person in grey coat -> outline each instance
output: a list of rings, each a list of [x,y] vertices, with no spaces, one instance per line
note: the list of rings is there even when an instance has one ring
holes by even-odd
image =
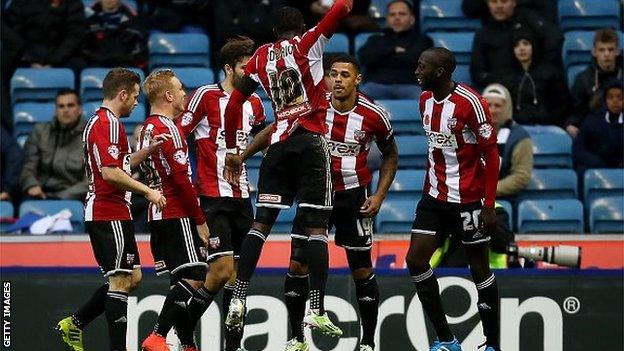
[[[52,121],[36,124],[25,145],[26,159],[20,178],[21,189],[26,197],[37,199],[67,199],[84,200],[87,190],[87,181],[84,169],[82,135],[86,123],[82,118],[82,106],[77,92],[73,90],[62,90],[57,93],[56,100],[56,112]]]

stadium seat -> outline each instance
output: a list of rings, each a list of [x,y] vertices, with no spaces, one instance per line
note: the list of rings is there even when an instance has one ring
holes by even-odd
[[[13,136],[28,135],[32,131],[36,123],[48,122],[53,120],[55,113],[55,103],[43,103],[26,102],[22,103],[18,103],[13,106],[14,122]]]
[[[523,127],[531,136],[535,135],[544,134],[554,134],[567,135],[567,132],[565,130],[558,126],[550,125],[523,125]]]
[[[103,98],[102,93],[102,86],[104,78],[110,70],[109,68],[85,68],[80,74],[80,95],[83,102],[96,101],[101,102]],[[129,68],[128,69],[136,73],[140,76],[141,82],[143,81],[145,77],[143,71],[137,68]],[[140,97],[144,95],[141,93]]]
[[[360,48],[364,45],[370,36],[377,35],[381,35],[378,33],[360,33],[355,36],[354,41],[354,51],[355,55],[358,55],[358,52]]]
[[[73,200],[28,200],[21,203],[19,210],[19,216],[21,216],[28,212],[34,212],[43,215],[53,215],[64,209],[68,209],[71,211],[72,215],[70,219],[74,232],[80,233],[84,233],[84,206],[81,201]]]
[[[399,152],[399,157],[398,168],[425,168],[426,164],[428,148],[428,143],[425,136],[396,136],[395,139]]]
[[[201,86],[209,84],[213,84],[215,81],[214,71],[212,69],[203,67],[178,67],[172,69],[178,78],[183,84],[189,94],[196,89]]]
[[[534,146],[534,167],[546,168],[550,167],[571,168],[572,164],[571,153],[572,141],[568,135],[554,134],[533,134],[531,136]]]
[[[587,30],[594,30],[607,27],[617,29],[621,29],[620,10],[620,0],[559,0],[558,5],[559,25],[563,31],[576,30],[582,29]]]
[[[392,0],[372,0],[369,9],[369,16],[376,20],[380,27],[385,27],[385,19],[387,12],[387,5]]]
[[[468,64],[461,64],[456,66],[456,68],[453,74],[453,77],[455,81],[459,82],[464,83],[470,86],[474,86],[471,78],[470,69],[470,65]]]
[[[568,88],[572,90],[576,76],[581,72],[587,68],[587,64],[581,64],[577,65],[572,65],[567,68],[567,80]]]
[[[433,39],[434,46],[447,48],[449,50],[453,51],[458,65],[461,64],[471,64],[472,46],[474,36],[474,32],[436,32],[428,34]]]
[[[481,20],[468,18],[463,14],[461,7],[461,0],[422,0],[420,3],[420,28],[422,33],[437,31],[475,30],[481,27]]]
[[[332,36],[328,42],[325,47],[325,53],[343,53],[347,54],[350,52],[349,47],[349,39],[347,35],[341,33],[337,33]]]
[[[13,103],[30,100],[43,101],[54,101],[57,91],[64,88],[69,88],[73,89],[75,87],[74,78],[74,73],[69,68],[43,68],[39,69],[27,68],[20,68],[16,70],[11,79],[10,86],[10,91]]]
[[[206,35],[198,33],[155,33],[150,35],[148,45],[150,53],[149,62],[150,69],[163,66],[202,66],[209,67],[209,40]]]
[[[588,169],[584,175],[584,200],[586,205],[592,204],[594,200],[603,197],[619,197],[624,196],[624,169]]]
[[[504,200],[496,200],[496,203],[500,204],[504,208],[508,215],[508,223],[509,229],[513,231],[514,230],[513,223],[513,216],[514,218],[513,208],[512,204],[508,201]]]
[[[584,232],[583,205],[578,199],[544,199],[542,200],[526,200],[521,202],[518,209],[518,232],[522,234],[531,233],[580,233]]]
[[[145,105],[139,103],[136,107],[132,112],[129,117],[122,118],[121,121],[125,128],[127,135],[129,139],[131,138],[135,127],[139,124],[143,123],[146,118],[146,110]],[[83,108],[85,117],[90,118],[97,110],[101,104],[98,102],[92,102],[84,104]]]
[[[613,233],[620,234],[624,233],[624,197],[620,196],[614,197],[605,197],[597,199],[591,203],[590,216],[590,229],[591,233]]]
[[[273,227],[272,228],[272,232],[286,234],[290,234],[292,230],[292,224],[296,214],[297,209],[297,205],[295,204],[289,208],[281,210],[279,215]]]
[[[589,64],[592,60],[591,52],[593,45],[594,31],[572,31],[564,33],[564,40],[562,53],[562,57],[564,65],[564,68],[574,65],[580,64],[585,65]]]
[[[266,122],[267,124],[271,123],[275,121],[275,115],[271,101],[267,100],[262,101],[265,113],[266,118]]]
[[[574,170],[568,169],[533,169],[532,176],[527,188],[518,195],[518,200],[533,199],[559,199],[578,198],[578,185],[577,174]]]
[[[418,200],[421,198],[422,194],[425,177],[425,170],[398,170],[394,180],[390,187],[389,191],[387,195],[387,199],[398,200]],[[380,173],[374,172],[371,185],[373,189],[376,189]]]
[[[420,114],[418,110],[418,101],[410,100],[377,100],[376,102],[387,110],[390,114],[390,118],[393,129],[397,134],[423,134],[424,132],[422,128],[422,122]]]
[[[14,218],[14,209],[13,204],[9,201],[0,201],[0,219]]]
[[[385,233],[406,234],[411,232],[411,228],[414,218],[415,210],[418,199],[388,199],[383,203],[379,212],[376,218],[377,233]]]
[[[247,171],[247,175],[249,183],[250,190],[253,194],[257,192],[257,188],[259,177],[259,168],[252,167],[246,166]]]

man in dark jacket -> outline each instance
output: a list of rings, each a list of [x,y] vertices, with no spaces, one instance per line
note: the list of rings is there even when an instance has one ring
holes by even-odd
[[[84,169],[82,135],[86,122],[82,119],[82,109],[78,95],[74,90],[60,90],[56,98],[56,111],[54,119],[49,122],[37,124],[25,144],[26,156],[26,162],[22,171],[20,179],[22,190],[27,197],[42,199],[51,198],[84,200],[87,190],[87,181]]]
[[[593,112],[597,112],[601,106],[601,100],[603,96],[603,89],[607,83],[613,80],[617,80],[622,81],[622,56],[617,32],[610,28],[605,28],[597,31],[594,38],[594,46],[592,50],[593,59],[591,64],[583,71],[576,76],[571,92],[575,102],[575,113],[566,120],[566,129],[572,137],[576,137],[582,122],[583,117]]]
[[[87,18],[88,30],[84,40],[82,51],[84,57],[90,66],[112,67],[117,66],[136,66],[144,68],[147,62],[147,49],[146,30],[137,17],[136,13],[129,7],[125,5],[119,0],[102,0],[87,9]]]
[[[557,2],[552,0],[517,0],[517,9],[528,9],[537,12],[539,15],[552,23],[558,23],[558,19],[557,12],[558,14]],[[473,18],[480,18],[484,23],[488,21],[490,17],[490,14],[487,2],[483,0],[462,0],[462,10],[466,17]]]
[[[502,82],[502,75],[508,74],[512,69],[512,62],[514,62],[513,43],[514,33],[521,30],[531,31],[542,53],[542,61],[561,69],[561,60],[560,56],[563,36],[559,28],[555,25],[543,19],[533,11],[522,9],[515,9],[516,0],[486,0],[490,13],[491,19],[476,33],[473,44],[471,63],[471,74],[473,82],[482,87],[492,83]]]
[[[412,4],[404,0],[393,0],[387,6],[387,14],[386,21],[389,28],[381,35],[371,36],[358,52],[360,60],[365,69],[365,83],[361,87],[362,92],[376,99],[418,99],[421,91],[418,86],[413,72],[420,54],[427,49],[433,46],[433,42],[428,36],[420,34],[415,28],[415,18]]]
[[[22,169],[24,162],[24,153],[22,149],[17,143],[11,134],[2,125],[0,128],[0,142],[1,146],[0,159],[0,168],[1,172],[0,177],[0,200],[5,201],[9,201],[16,198],[19,194],[18,187],[19,175]]]
[[[78,69],[84,65],[78,54],[85,29],[85,20],[84,7],[81,0],[53,0],[49,1],[33,0],[13,0],[6,12],[6,17],[2,19],[20,36],[25,45],[24,52],[21,58],[21,65],[36,68],[55,66],[68,67]]]

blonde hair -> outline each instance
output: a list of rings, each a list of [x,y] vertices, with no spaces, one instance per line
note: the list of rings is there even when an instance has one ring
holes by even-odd
[[[167,69],[164,69],[151,72],[145,80],[143,84],[143,90],[149,101],[151,103],[155,102],[164,92],[173,88],[171,80],[175,77],[175,75],[172,70]]]
[[[501,84],[496,83],[492,83],[485,88],[482,94],[483,98],[493,97],[502,99],[504,101],[502,119],[497,123],[500,125],[504,124],[507,120],[512,119],[513,111],[512,99],[509,90]]]

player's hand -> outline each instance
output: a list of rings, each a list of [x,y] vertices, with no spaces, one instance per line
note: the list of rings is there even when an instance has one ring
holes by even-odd
[[[34,198],[39,198],[44,199],[46,198],[46,194],[45,194],[40,186],[33,186],[27,189],[27,195]]]
[[[234,185],[238,185],[242,167],[242,157],[238,155],[230,153],[227,153],[226,156],[224,170],[224,177],[229,184]]]
[[[347,12],[351,12],[351,11],[353,7],[353,0],[344,0],[344,5],[347,11]]]
[[[496,213],[495,208],[483,208],[479,215],[479,231],[486,236],[494,236],[496,229]]]
[[[164,142],[172,138],[171,134],[163,133],[164,134],[159,134],[154,136],[151,141],[149,146],[149,150],[150,154],[153,153],[159,149]]]
[[[360,213],[361,213],[363,217],[368,217],[366,218],[374,217],[379,211],[383,201],[383,197],[381,195],[373,194],[366,199],[364,203],[360,209]]]
[[[166,204],[166,198],[158,190],[150,189],[150,190],[145,196],[147,200],[151,202],[156,206],[159,211],[161,211],[165,208]]]
[[[209,246],[210,231],[206,223],[203,224],[197,226],[196,225],[199,236],[202,241],[204,246],[207,247]]]
[[[579,132],[579,128],[573,125],[568,125],[566,128],[567,133],[573,138],[576,138]]]

